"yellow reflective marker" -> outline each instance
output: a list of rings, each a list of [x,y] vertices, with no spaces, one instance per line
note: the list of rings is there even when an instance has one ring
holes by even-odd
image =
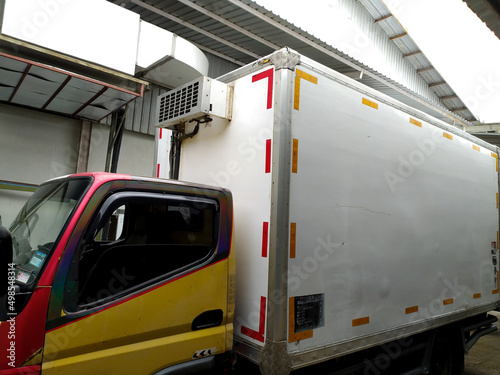
[[[378,103],[375,102],[365,98],[362,98],[362,103],[366,105],[375,109],[378,109]]]
[[[450,140],[453,140],[453,135],[449,134],[450,133],[443,132],[443,137],[444,137]]]
[[[448,305],[453,304],[454,301],[453,298],[451,298],[443,300],[443,305]]]
[[[498,173],[498,154],[491,152],[491,156],[496,159],[496,170]]]
[[[364,318],[360,318],[352,320],[352,327],[354,327],[369,324],[370,320],[370,318],[368,317],[362,317]]]
[[[289,335],[288,342],[290,343],[309,338],[313,338],[313,330],[309,330],[295,333],[295,311],[294,307],[295,297],[290,297],[289,300]]]
[[[472,145],[472,148],[477,151],[480,152],[480,147],[475,145]]]
[[[417,312],[418,312],[418,306],[411,306],[413,307],[409,307],[405,309],[405,312],[407,315],[410,314]]]
[[[422,122],[419,121],[415,119],[411,118],[410,119],[410,123],[419,127],[422,127]]]
[[[300,100],[300,80],[303,79],[314,84],[318,84],[318,78],[305,72],[298,69],[296,69],[295,85],[294,98],[294,109],[299,110]]]
[[[292,161],[292,173],[297,173],[298,169],[298,139],[293,139]]]

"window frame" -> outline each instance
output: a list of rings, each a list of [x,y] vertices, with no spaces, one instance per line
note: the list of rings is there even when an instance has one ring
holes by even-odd
[[[108,196],[96,210],[89,223],[74,253],[66,281],[65,289],[66,291],[63,306],[68,313],[77,313],[108,305],[142,292],[147,289],[153,288],[161,284],[168,283],[173,279],[177,279],[202,268],[214,261],[217,254],[221,221],[220,202],[214,197],[206,197],[195,195],[187,195],[159,193],[139,191],[118,191]],[[185,202],[191,205],[209,205],[213,207],[212,243],[207,255],[197,261],[188,264],[150,279],[137,285],[125,289],[109,296],[87,303],[79,303],[78,288],[78,270],[80,259],[86,247],[92,243],[104,224],[119,207],[129,204],[141,203],[152,204],[158,203],[172,205],[167,202],[175,202],[177,206]],[[154,247],[160,244],[153,244]]]

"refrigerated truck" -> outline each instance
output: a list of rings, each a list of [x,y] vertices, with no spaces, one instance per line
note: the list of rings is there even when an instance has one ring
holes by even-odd
[[[93,373],[176,374],[202,370],[230,362],[234,354],[258,364],[262,374],[280,374],[323,363],[329,374],[364,374],[462,374],[465,354],[480,337],[494,331],[496,318],[487,312],[499,309],[498,246],[499,242],[498,149],[442,121],[396,101],[286,48],[215,80],[205,76],[158,97],[158,177],[169,175],[181,181],[102,173],[84,173],[50,180],[39,187],[1,238],[3,275],[0,374],[84,374]]]

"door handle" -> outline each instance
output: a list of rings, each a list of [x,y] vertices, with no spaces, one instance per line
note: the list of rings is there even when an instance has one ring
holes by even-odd
[[[191,328],[194,331],[213,327],[220,326],[223,320],[223,310],[219,309],[212,310],[206,311],[200,314],[193,320]]]

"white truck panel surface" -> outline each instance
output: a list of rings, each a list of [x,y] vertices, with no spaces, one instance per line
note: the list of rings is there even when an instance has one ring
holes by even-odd
[[[297,173],[291,172],[290,221],[296,225],[296,256],[289,261],[289,297],[321,294],[324,299],[324,318],[310,338],[300,340],[294,339],[288,345],[289,351],[297,352],[417,324],[438,316],[444,316],[498,301],[497,282],[492,261],[492,251],[497,252],[498,210],[497,203],[498,185],[497,154],[466,139],[427,122],[425,115],[413,116],[384,103],[379,99],[348,88],[315,70],[299,65],[297,69],[318,79],[316,84],[301,78],[299,108],[292,111],[292,137],[297,140]],[[305,307],[304,314],[312,307]]]
[[[262,309],[262,303],[265,311],[268,287],[268,258],[262,254],[269,247],[264,235],[265,225],[269,226],[271,201],[270,202],[271,175],[266,170],[266,157],[269,144],[272,140],[273,109],[267,109],[267,80],[252,82],[251,77],[246,77],[234,82],[234,102],[247,104],[233,106],[232,122],[215,118],[213,122],[207,125],[201,124],[199,132],[195,137],[185,140],[182,145],[179,180],[194,181],[228,188],[233,192],[234,206],[234,240],[237,259],[235,335],[261,346],[264,341],[265,315]]]
[[[201,124],[198,134],[182,142],[179,179],[226,187],[232,191],[234,199],[234,240],[237,262],[235,337],[244,347],[240,353],[257,362],[285,358],[284,365],[296,368],[380,344],[498,308],[498,254],[498,153],[495,147],[293,52],[285,49],[220,78],[222,82],[234,87],[231,120],[216,119],[208,124]]]

